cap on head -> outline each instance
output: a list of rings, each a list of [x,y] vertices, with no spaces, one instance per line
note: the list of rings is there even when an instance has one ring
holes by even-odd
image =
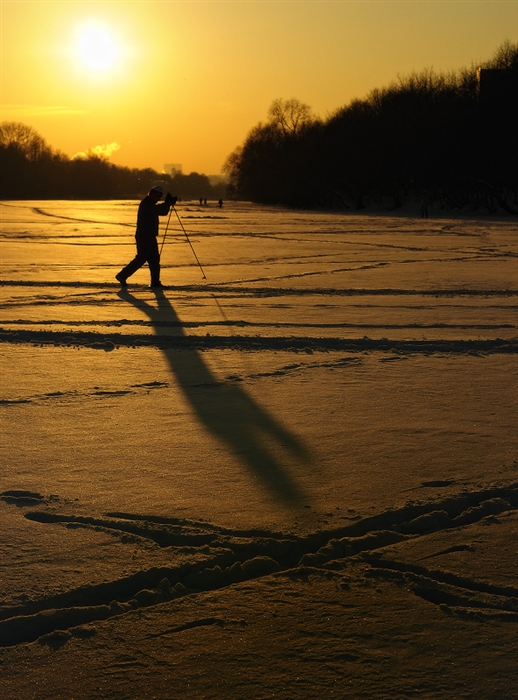
[[[152,187],[149,194],[153,193],[157,194],[161,196],[163,195],[164,191],[163,187],[159,185]]]

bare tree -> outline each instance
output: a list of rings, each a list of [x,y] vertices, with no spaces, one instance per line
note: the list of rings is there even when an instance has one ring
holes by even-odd
[[[492,59],[483,67],[487,68],[500,69],[505,69],[509,70],[518,68],[518,44],[513,43],[509,40],[505,40],[498,48],[495,52]]]
[[[0,125],[0,148],[15,148],[29,160],[34,161],[51,154],[51,149],[44,140],[32,127],[16,122],[2,122]]]
[[[313,120],[311,108],[307,105],[294,98],[288,100],[278,99],[274,100],[269,109],[268,113],[269,121],[278,127],[284,135],[292,134],[296,135],[306,125],[310,124]]]

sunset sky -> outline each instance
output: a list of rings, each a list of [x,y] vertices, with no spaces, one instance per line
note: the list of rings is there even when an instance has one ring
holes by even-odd
[[[518,0],[227,0],[146,1],[1,0],[1,120],[22,122],[35,128],[50,146],[70,156],[89,151],[105,152],[113,163],[137,168],[151,167],[161,172],[165,163],[181,163],[185,172],[219,173],[228,155],[243,142],[250,129],[265,118],[272,100],[295,98],[309,105],[317,116],[326,117],[355,98],[365,97],[372,89],[386,86],[399,76],[431,67],[441,71],[455,70],[488,60],[504,40],[518,41]]]

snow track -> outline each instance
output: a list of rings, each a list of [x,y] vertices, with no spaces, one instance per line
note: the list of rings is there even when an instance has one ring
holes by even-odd
[[[198,336],[174,337],[162,335],[142,336],[124,334],[104,333],[100,336],[96,333],[75,331],[72,336],[69,332],[35,331],[7,331],[0,329],[0,342],[7,342],[17,344],[52,345],[58,347],[81,347],[109,351],[122,347],[134,348],[140,346],[152,347],[163,350],[170,349],[212,350],[230,349],[240,351],[298,351],[315,352],[338,351],[357,352],[380,351],[384,353],[411,354],[452,353],[456,354],[491,353],[507,353],[516,354],[518,350],[518,339],[506,340],[498,338],[493,340],[446,340],[424,341],[412,340],[404,341],[366,338],[360,339],[293,337],[281,337],[267,338],[259,336]]]
[[[59,503],[51,501],[48,508],[26,511],[23,517],[40,523],[105,530],[123,541],[128,534],[138,539],[148,540],[179,555],[184,547],[187,560],[195,547],[200,549],[200,555],[180,566],[154,568],[96,586],[88,586],[12,608],[0,609],[0,645],[7,646],[33,641],[43,636],[61,632],[80,637],[89,632],[77,628],[90,622],[116,616],[137,608],[159,605],[167,601],[272,575],[281,576],[306,569],[331,571],[336,577],[348,572],[351,562],[362,561],[368,565],[364,572],[366,577],[381,577],[408,587],[417,595],[440,607],[445,614],[467,617],[497,617],[502,620],[518,622],[518,587],[502,586],[444,573],[427,567],[407,564],[383,556],[388,545],[446,530],[453,533],[474,524],[518,511],[518,484],[459,494],[423,504],[410,504],[401,509],[388,511],[336,529],[324,530],[300,537],[281,533],[234,531],[207,523],[183,521],[179,519],[108,512],[103,518],[59,514]],[[27,500],[47,505],[45,497],[35,493],[3,492],[0,499],[20,508],[28,508]],[[52,635],[44,641],[53,644]],[[219,624],[216,620],[202,624]]]

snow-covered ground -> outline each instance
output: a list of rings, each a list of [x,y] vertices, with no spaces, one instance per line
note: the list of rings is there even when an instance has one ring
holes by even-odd
[[[147,266],[134,275],[126,292],[113,277],[133,257],[136,202],[41,202],[1,202],[1,282],[0,693],[7,700],[36,699],[317,698],[518,698],[518,448],[518,224],[509,218],[316,213],[229,203],[220,208],[180,202],[176,209],[202,266],[200,270],[175,213],[170,217],[162,258],[164,292],[150,290]]]

